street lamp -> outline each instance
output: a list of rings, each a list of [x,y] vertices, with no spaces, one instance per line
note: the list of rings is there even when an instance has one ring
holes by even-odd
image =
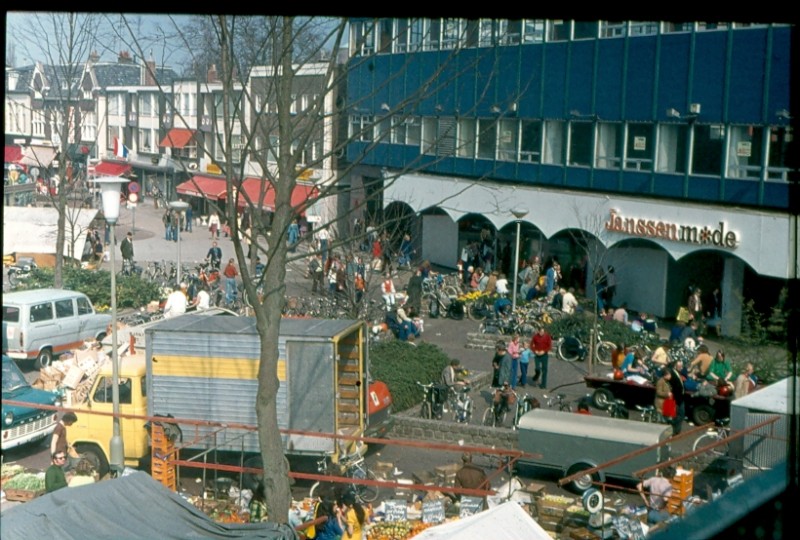
[[[182,267],[181,266],[181,236],[180,232],[182,215],[190,205],[186,202],[178,200],[169,202],[168,204],[170,208],[178,212],[178,229],[176,233],[178,238],[178,248],[177,271],[177,282],[179,285],[182,281],[181,276]]]
[[[518,291],[517,286],[517,281],[519,266],[520,236],[521,219],[525,217],[528,213],[528,210],[524,208],[515,208],[511,210],[516,219],[516,238],[514,272],[513,280],[512,303],[512,314],[516,309],[516,304]]]
[[[115,229],[119,216],[121,187],[129,181],[120,177],[108,176],[95,179],[94,181],[101,189],[102,203],[105,220],[110,227],[111,292],[112,332],[112,383],[113,421],[113,433],[110,442],[110,467],[116,474],[120,474],[124,468],[124,444],[121,435],[120,420],[119,385],[119,367],[117,333],[116,257],[116,248]]]

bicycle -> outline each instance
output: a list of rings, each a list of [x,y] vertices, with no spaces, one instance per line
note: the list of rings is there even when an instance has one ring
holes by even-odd
[[[512,429],[517,430],[519,427],[519,423],[523,415],[532,410],[540,407],[539,401],[534,397],[529,394],[525,394],[521,400],[518,400]]]
[[[424,419],[431,419],[436,418],[441,419],[443,410],[444,399],[443,399],[441,387],[434,383],[424,384],[418,381],[415,383],[422,388],[423,394],[423,399],[420,410],[420,416]]]
[[[703,451],[694,457],[699,467],[704,468],[711,469],[715,467],[723,468],[725,464],[718,461],[727,457],[729,444],[726,442],[730,432],[729,424],[730,418],[724,418],[715,420],[715,426],[709,429],[695,440],[692,447],[693,452],[698,451]],[[711,445],[715,446],[708,448]]]
[[[636,409],[640,411],[641,415],[641,421],[645,422],[654,423],[664,423],[665,420],[662,414],[656,409],[654,405],[642,406],[636,404]]]
[[[516,392],[510,388],[505,400],[500,399],[492,404],[484,413],[481,425],[493,427],[502,427],[505,423],[507,415],[510,411],[510,407],[515,406],[518,401]],[[495,392],[501,392],[501,396],[503,391],[499,389]]]
[[[611,418],[624,419],[629,419],[629,412],[624,400],[615,399],[610,402],[609,407],[607,410],[608,413]]]
[[[449,390],[448,403],[449,407],[453,414],[453,420],[457,423],[469,424],[473,414],[473,404],[472,399],[469,395],[471,387],[467,385],[456,385]],[[446,408],[443,412],[447,412]]]
[[[561,393],[554,395],[544,395],[543,397],[546,401],[546,406],[549,408],[556,408],[563,412],[572,412],[572,405],[566,399],[566,394]]]
[[[373,471],[367,468],[366,461],[363,455],[356,453],[341,457],[338,466],[343,477],[359,480],[372,480],[376,482],[377,478]],[[349,488],[354,494],[359,503],[364,504],[373,502],[378,498],[379,492],[379,486],[351,482]],[[317,469],[320,474],[326,475],[330,475],[328,463],[328,458],[327,456],[317,462]],[[309,493],[309,498],[314,498],[314,494],[322,483],[322,481],[317,481],[311,487]]]
[[[557,352],[560,359],[567,362],[574,362],[578,360],[584,360],[588,352],[588,348],[584,346],[582,340],[577,336],[567,336],[559,339],[557,343]],[[603,340],[603,336],[602,332],[598,330],[594,350],[594,360],[598,363],[605,366],[611,366],[613,362],[613,357],[617,347],[613,342]]]

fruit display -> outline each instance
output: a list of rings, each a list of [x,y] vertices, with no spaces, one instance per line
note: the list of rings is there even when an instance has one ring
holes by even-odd
[[[399,521],[395,522],[381,522],[370,525],[367,531],[367,540],[404,540],[411,539],[422,531],[433,525],[429,523],[424,523],[421,521]]]

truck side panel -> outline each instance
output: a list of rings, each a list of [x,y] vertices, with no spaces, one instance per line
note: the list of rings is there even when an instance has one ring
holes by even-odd
[[[288,359],[289,378],[291,382],[288,393],[289,403],[288,409],[293,430],[314,432],[331,432],[335,424],[333,350],[333,345],[328,343],[301,341],[291,341],[285,343]],[[333,451],[333,440],[325,438],[291,434],[288,438],[287,448],[290,452],[305,451],[328,453]],[[293,361],[300,358],[303,361]]]

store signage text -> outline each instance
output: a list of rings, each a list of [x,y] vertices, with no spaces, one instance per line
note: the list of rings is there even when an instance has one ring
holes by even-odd
[[[707,226],[701,227],[643,218],[636,218],[622,217],[616,209],[611,209],[609,221],[605,224],[605,230],[646,238],[657,238],[669,241],[701,245],[707,245],[735,249],[739,243],[739,239],[736,233],[732,231],[725,231],[725,222],[719,222],[716,228]]]

